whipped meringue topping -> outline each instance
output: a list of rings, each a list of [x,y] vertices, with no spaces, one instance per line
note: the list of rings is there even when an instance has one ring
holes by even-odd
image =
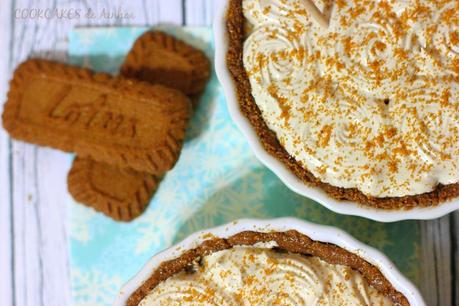
[[[357,0],[337,1],[315,0],[315,4],[329,21],[328,28],[320,27],[309,15],[302,0],[243,0],[243,11],[251,30],[244,43],[243,56],[244,64],[252,89],[252,94],[268,127],[275,133],[281,144],[296,161],[322,181],[337,187],[356,188],[368,196],[379,197],[399,197],[430,192],[440,184],[447,185],[459,182],[459,1],[413,0]]]

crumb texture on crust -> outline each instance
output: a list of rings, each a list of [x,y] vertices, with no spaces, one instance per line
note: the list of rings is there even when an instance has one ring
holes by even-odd
[[[73,162],[72,167],[68,175],[68,190],[75,200],[88,206],[93,208],[111,218],[118,221],[130,221],[141,215],[147,207],[151,198],[158,186],[160,178],[154,175],[129,169],[124,169],[95,161],[89,158],[76,157]]]
[[[177,89],[190,96],[198,94],[203,91],[210,76],[210,62],[207,57],[203,52],[172,36],[160,31],[150,31],[141,35],[135,42],[131,50],[127,56],[121,68],[121,74],[127,77],[139,79],[143,81],[147,81],[151,83],[160,84]]]
[[[242,0],[231,0],[226,17],[226,23],[229,36],[229,46],[226,58],[228,67],[233,78],[237,91],[238,100],[242,113],[247,117],[262,143],[266,151],[283,163],[299,178],[305,183],[320,188],[332,197],[338,200],[347,200],[374,207],[384,209],[411,209],[417,207],[421,207],[434,206],[459,196],[459,184],[439,185],[431,192],[411,196],[393,197],[383,197],[381,198],[369,196],[364,194],[356,188],[343,188],[334,186],[323,182],[316,177],[309,171],[301,166],[284,148],[280,143],[275,134],[267,125],[263,119],[261,112],[253,98],[251,85],[244,67],[243,58],[243,48],[245,37],[245,18],[243,14]]]
[[[278,246],[278,250],[309,256],[314,256],[330,264],[347,266],[359,272],[366,281],[375,289],[391,300],[394,304],[405,306],[409,305],[407,298],[401,293],[396,290],[380,271],[380,270],[357,255],[335,245],[312,240],[307,236],[296,231],[291,230],[286,232],[276,232],[266,233],[249,231],[241,232],[226,239],[218,238],[212,238],[203,242],[197,248],[185,251],[180,257],[161,263],[157,269],[153,271],[151,275],[128,299],[126,306],[137,306],[148,293],[159,284],[175,274],[190,268],[197,261],[209,254],[237,246],[245,245],[248,246],[263,242],[275,242]]]
[[[3,125],[13,138],[70,152],[75,152],[82,157],[90,157],[97,161],[155,174],[161,174],[173,167],[179,156],[191,110],[189,99],[180,92],[160,85],[153,85],[143,82],[136,82],[120,77],[112,77],[107,74],[94,72],[90,70],[45,60],[31,59],[21,64],[16,70],[10,84],[10,89],[3,113]]]

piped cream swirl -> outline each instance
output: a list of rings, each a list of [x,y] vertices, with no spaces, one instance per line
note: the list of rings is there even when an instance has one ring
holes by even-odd
[[[203,258],[202,262],[193,273],[182,272],[171,277],[154,288],[141,302],[138,306],[176,305],[319,305],[394,305],[391,301],[369,285],[359,273],[346,266],[328,264],[317,257],[309,257],[288,253],[278,253],[268,248],[236,246],[230,249],[214,253]]]
[[[301,0],[243,0],[244,14],[253,29],[244,43],[244,66],[250,81],[253,96],[268,127],[275,132],[282,146],[305,168],[322,181],[338,187],[356,188],[371,197],[399,197],[430,192],[439,184],[447,185],[459,182],[459,1],[403,1],[365,0],[337,1],[315,0],[316,4],[330,21],[329,29],[320,28],[309,16]]]

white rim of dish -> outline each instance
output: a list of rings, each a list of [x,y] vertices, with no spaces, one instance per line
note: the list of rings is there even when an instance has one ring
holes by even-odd
[[[354,202],[348,201],[339,201],[331,197],[324,191],[317,187],[309,186],[296,177],[285,165],[267,152],[264,148],[250,122],[240,110],[239,103],[236,94],[236,89],[231,75],[226,64],[226,55],[228,48],[228,36],[225,22],[226,13],[229,0],[224,0],[218,9],[214,21],[215,57],[215,67],[218,78],[222,86],[224,91],[229,112],[232,119],[248,141],[249,144],[256,157],[278,177],[290,189],[296,193],[313,200],[333,211],[340,214],[364,217],[370,219],[381,222],[392,222],[404,220],[426,220],[438,218],[459,209],[459,199],[454,199],[451,201],[432,207],[428,207],[414,208],[410,210],[386,210],[360,205]]]
[[[209,238],[209,234],[223,239],[244,231],[250,231],[269,232],[273,231],[282,232],[290,230],[295,230],[317,241],[334,244],[349,251],[358,255],[378,268],[393,286],[407,298],[411,306],[424,306],[426,305],[421,295],[416,287],[406,278],[402,275],[394,264],[383,254],[379,251],[362,243],[343,231],[335,227],[320,225],[293,218],[280,218],[268,220],[246,219],[237,220],[222,226],[204,230],[194,233],[181,242],[153,256],[144,266],[139,273],[126,283],[120,291],[113,306],[124,306],[131,295],[137,289],[146,281],[162,262],[179,257],[185,251],[196,247]]]

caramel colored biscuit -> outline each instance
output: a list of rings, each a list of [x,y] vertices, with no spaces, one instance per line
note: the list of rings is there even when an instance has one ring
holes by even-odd
[[[34,59],[26,61],[17,68],[12,79],[3,115],[3,125],[13,138],[70,152],[75,152],[82,157],[90,157],[95,160],[124,168],[126,167],[154,174],[161,174],[173,167],[179,156],[185,134],[185,130],[191,111],[189,99],[178,91],[159,85],[153,85],[126,79],[54,62]]]
[[[160,178],[154,175],[129,169],[121,169],[115,166],[97,162],[89,158],[84,158],[76,157],[68,176],[68,185],[69,191],[75,200],[95,209],[116,220],[123,221],[129,221],[137,217],[143,213],[158,186]]]
[[[76,201],[83,203],[99,211],[116,220],[129,221],[138,216],[148,205],[155,192],[160,179],[155,176],[135,171],[128,171],[102,163],[96,162],[90,158],[77,157],[74,161],[68,177],[68,189]],[[128,74],[138,70],[138,75],[132,75],[143,81],[148,81],[168,85],[172,88],[183,89],[195,99],[204,89],[207,80],[210,74],[210,66],[207,58],[196,61],[191,68],[187,64],[179,67],[182,57],[178,52],[176,55],[170,54],[168,58],[178,56],[180,61],[172,62],[174,69],[164,69],[164,62],[156,60],[161,57],[161,52],[168,52],[163,43],[159,48],[157,43],[150,43],[162,37],[172,39],[172,43],[168,43],[166,47],[174,44],[178,46],[185,44],[160,32],[147,32],[140,37],[127,56],[122,71]],[[183,84],[190,84],[190,76],[194,73],[191,71],[201,71],[193,74],[201,76],[205,81],[196,82],[191,90],[189,85],[184,86]],[[142,188],[142,195],[150,194],[148,197],[131,197],[137,187]],[[191,53],[199,57],[201,52],[193,48]],[[108,181],[99,181],[104,177],[111,176]],[[111,196],[115,187],[117,196]],[[154,179],[157,184],[148,184]],[[113,201],[114,197],[123,201]],[[129,213],[134,211],[139,212],[139,214]],[[99,173],[105,173],[102,177]],[[186,46],[187,50],[192,47]],[[90,186],[101,186],[96,188]],[[124,186],[135,186],[129,188]],[[130,68],[135,66],[135,70]]]
[[[170,35],[157,31],[151,31],[143,34],[136,40],[124,63],[121,68],[121,74],[130,78],[134,78],[156,84],[160,84],[180,90],[185,94],[191,96],[198,94],[202,92],[210,76],[210,62],[203,52]]]

